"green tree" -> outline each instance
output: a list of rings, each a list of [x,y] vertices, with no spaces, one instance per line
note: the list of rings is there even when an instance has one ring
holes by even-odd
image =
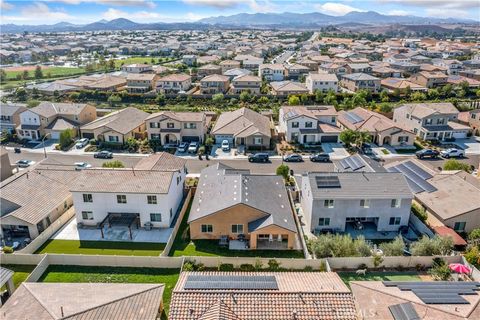
[[[341,132],[339,137],[342,142],[345,143],[346,146],[349,147],[355,142],[356,137],[356,133],[354,130],[348,129],[346,129]]]
[[[380,243],[379,248],[384,252],[382,253],[386,256],[403,256],[403,252],[405,247],[405,244],[401,236],[397,236],[393,241],[389,242]]]
[[[68,148],[72,143],[74,134],[72,129],[65,129],[60,133],[59,140],[59,144],[61,149],[64,150]]]
[[[477,99],[478,98],[480,98],[480,90],[479,88],[476,92]]]
[[[43,78],[43,73],[41,67],[42,66],[37,65],[35,69],[34,75],[35,79],[39,79]]]
[[[356,131],[355,136],[355,143],[357,147],[359,147],[363,145],[365,143],[371,142],[372,138],[372,137],[369,132],[365,131]]]
[[[347,257],[366,256],[370,256],[371,252],[370,248],[363,237],[353,240],[350,235],[330,234],[323,234],[325,235],[320,235],[315,239],[309,239],[307,245],[312,253],[313,252],[317,258],[336,257]]]
[[[115,61],[112,59],[111,58],[108,62],[107,67],[108,65],[108,69],[112,70],[115,69]]]
[[[320,103],[320,104],[324,102],[324,95],[322,91],[317,89],[316,91],[315,89],[315,101],[316,103]]]
[[[411,95],[411,99],[414,101],[422,101],[426,100],[427,97],[426,96],[423,92],[417,91],[415,92]]]
[[[389,97],[388,91],[387,90],[383,90],[380,94],[380,98],[382,102],[389,102],[390,98]]]
[[[302,94],[300,97],[300,100],[303,105],[307,104],[308,100],[309,102],[309,98],[308,94],[304,93],[306,94]]]
[[[389,113],[393,111],[393,107],[390,104],[386,103],[381,103],[379,107],[379,111],[383,113]]]
[[[268,97],[264,96],[263,96],[258,99],[258,103],[264,105],[269,103],[270,102]]]
[[[26,70],[24,70],[22,74],[22,78],[23,80],[27,80],[29,77],[29,72]]]
[[[470,232],[468,236],[469,240],[480,240],[480,228],[475,228],[477,229],[474,229]]]
[[[292,106],[300,105],[300,101],[299,97],[295,95],[292,95],[288,97],[288,103],[291,107]]]
[[[113,95],[110,95],[107,101],[108,101],[108,102],[111,106],[115,106],[116,105],[122,101],[122,99],[119,95],[115,94],[111,94]]]
[[[241,93],[239,97],[240,101],[245,102],[249,101],[251,98],[251,97],[248,91],[245,91],[241,92]]]
[[[7,75],[4,69],[0,69],[0,82],[4,82],[7,81]]]
[[[437,90],[439,89],[433,88],[432,89],[428,89],[427,94],[428,98],[433,100],[437,99],[440,95],[439,91]]]
[[[139,141],[132,137],[129,137],[125,142],[125,146],[128,151],[128,152],[132,152],[132,153],[137,151],[139,147]]]
[[[443,97],[450,97],[452,95],[453,89],[452,85],[450,84],[446,84],[448,85],[443,86],[441,90],[443,95],[445,96]]]
[[[324,103],[330,105],[336,105],[337,103],[337,96],[335,92],[331,90],[330,89],[327,93],[326,97],[324,99]]]
[[[224,95],[221,93],[217,93],[212,96],[212,101],[215,103],[219,103],[223,102],[224,98]]]
[[[412,255],[417,256],[447,255],[451,254],[453,247],[453,239],[450,237],[446,237],[436,236],[432,238],[428,238],[426,235],[419,240],[411,244],[411,251]]]
[[[166,101],[165,95],[162,93],[158,93],[155,99],[157,104],[160,106],[163,106],[165,103],[165,99]]]
[[[27,93],[25,89],[26,88],[21,87],[19,88],[17,88],[15,92],[15,96],[16,96],[18,100],[22,101],[26,101],[27,99]]]
[[[276,168],[276,174],[281,176],[286,180],[288,179],[290,172],[290,170],[288,166],[284,164],[283,164]]]
[[[472,172],[471,171],[471,167],[469,164],[458,161],[454,159],[449,159],[451,160],[446,161],[443,167],[443,170],[462,170],[468,173]]]
[[[108,161],[103,163],[102,166],[102,167],[107,168],[123,168],[125,167],[123,163],[121,161],[117,160],[112,160],[114,161]]]

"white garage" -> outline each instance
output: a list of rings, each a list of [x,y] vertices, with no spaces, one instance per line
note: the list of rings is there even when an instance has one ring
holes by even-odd
[[[215,135],[215,143],[217,144],[221,144],[223,140],[227,140],[230,144],[233,144],[234,139],[232,135]]]

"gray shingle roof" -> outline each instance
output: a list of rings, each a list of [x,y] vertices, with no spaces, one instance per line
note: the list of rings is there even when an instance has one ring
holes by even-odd
[[[135,166],[135,170],[142,170],[165,171],[178,171],[183,169],[186,163],[185,159],[175,156],[167,152],[161,152],[148,156],[150,157],[142,158]]]
[[[105,127],[122,134],[126,134],[133,130],[145,122],[145,120],[149,115],[149,114],[141,110],[131,107],[127,108],[113,112],[107,115],[89,123],[81,127],[81,130],[93,130],[101,127]]]

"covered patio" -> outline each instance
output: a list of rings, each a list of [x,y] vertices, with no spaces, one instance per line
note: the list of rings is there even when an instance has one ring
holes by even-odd
[[[132,230],[132,226],[135,225],[138,230],[140,226],[139,215],[138,213],[108,213],[107,215],[98,226],[101,232],[102,239],[104,239],[104,227],[107,225],[110,229],[112,226],[121,227],[126,227],[128,228],[130,240],[133,240]]]

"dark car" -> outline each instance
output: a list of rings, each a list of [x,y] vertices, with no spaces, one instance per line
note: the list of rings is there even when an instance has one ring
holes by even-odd
[[[286,162],[302,162],[303,160],[302,156],[298,154],[291,154],[286,156],[282,159]]]
[[[320,153],[318,154],[312,155],[310,156],[310,160],[313,162],[329,162],[330,160],[329,154],[325,153]]]
[[[182,152],[180,153],[184,153],[187,152],[189,145],[190,144],[186,142],[182,142],[177,148],[177,151]]]
[[[269,160],[269,155],[266,153],[257,153],[248,156],[248,161],[251,162],[268,162]]]
[[[108,151],[102,151],[94,153],[94,158],[111,159],[113,158],[113,153]]]
[[[424,150],[417,151],[415,154],[418,159],[429,158],[437,158],[440,154],[440,152],[436,150],[430,149],[422,149]]]

